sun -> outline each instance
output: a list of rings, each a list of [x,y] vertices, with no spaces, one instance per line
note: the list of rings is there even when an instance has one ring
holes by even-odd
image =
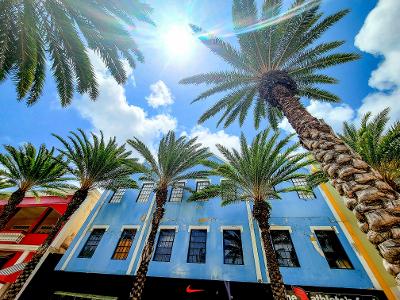
[[[196,45],[196,41],[189,26],[185,24],[173,24],[164,27],[161,33],[161,38],[162,46],[169,58],[175,58],[180,60],[189,58],[193,52]]]

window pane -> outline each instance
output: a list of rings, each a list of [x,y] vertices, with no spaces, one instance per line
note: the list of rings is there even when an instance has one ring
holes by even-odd
[[[240,230],[224,230],[223,233],[223,238],[224,260],[224,264],[229,264],[242,265],[244,264],[243,259],[243,255],[241,238],[241,234]]]
[[[316,198],[314,192],[310,191],[311,192],[299,191],[297,193],[300,199],[314,199]],[[307,182],[305,178],[295,178],[291,180],[295,186],[303,187],[307,187],[308,186]]]
[[[315,234],[321,247],[327,261],[330,267],[330,268],[349,269],[354,269],[347,255],[336,234],[333,230],[315,230]]]
[[[114,193],[109,202],[110,203],[120,203],[121,200],[126,190],[127,189],[117,189]]]
[[[292,241],[290,236],[290,232],[286,230],[271,230],[271,236],[273,245],[277,256],[278,262],[280,267],[300,267],[298,260]]]
[[[173,229],[167,229],[163,230],[160,230],[158,241],[153,259],[155,261],[169,262],[171,257],[172,249],[173,244],[175,235],[175,230]]]
[[[200,180],[202,181],[197,181],[196,187],[196,191],[200,191],[211,184],[210,183],[208,180]]]
[[[190,237],[188,254],[187,261],[189,263],[205,263],[206,261],[206,246],[207,234],[207,230],[191,230],[191,233]]]
[[[119,240],[116,248],[112,257],[112,259],[120,260],[124,260],[128,257],[129,253],[131,247],[136,234],[136,229],[124,229]]]
[[[86,243],[78,256],[80,258],[91,258],[93,255],[105,231],[105,229],[94,229],[91,233]]]
[[[172,189],[170,198],[170,202],[181,202],[183,197],[184,188],[185,184],[184,182],[179,182],[175,183]]]
[[[150,195],[153,191],[154,184],[152,183],[147,183],[143,184],[137,200],[137,202],[146,202],[148,199]]]

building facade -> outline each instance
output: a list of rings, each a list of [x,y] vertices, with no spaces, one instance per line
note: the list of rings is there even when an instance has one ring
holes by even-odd
[[[18,205],[18,210],[6,225],[4,229],[0,231],[0,295],[4,292],[7,287],[16,280],[18,276],[22,271],[24,267],[34,255],[36,250],[41,246],[56,223],[59,217],[63,215],[72,197],[71,195],[66,197],[50,196],[42,196],[38,198],[32,197],[25,197],[22,202]],[[85,218],[94,206],[100,195],[99,192],[92,192],[84,204],[83,209],[76,213],[63,228],[58,234],[52,244],[51,250],[60,253],[64,253],[81,226]],[[6,203],[6,201],[0,201],[0,210]]]
[[[188,180],[170,188],[166,205],[166,212],[161,224],[148,274],[149,278],[145,290],[145,299],[156,299],[160,297],[168,299],[247,299],[248,295],[270,297],[269,280],[266,270],[266,261],[257,224],[252,217],[252,203],[244,202],[222,207],[218,198],[197,202],[187,202],[190,191],[185,188],[194,190],[221,181],[217,176],[201,180]],[[353,245],[353,241],[345,233],[331,209],[321,188],[317,188],[311,193],[292,192],[282,195],[282,199],[271,199],[272,209],[271,225],[273,244],[277,254],[289,299],[314,299],[386,299],[373,273]],[[56,267],[51,276],[53,281],[49,286],[44,299],[127,299],[143,248],[148,236],[155,199],[152,182],[142,182],[140,190],[120,190],[116,192],[105,191],[65,254],[53,262]],[[31,288],[19,299],[36,299],[38,288]],[[304,185],[300,179],[286,185]]]

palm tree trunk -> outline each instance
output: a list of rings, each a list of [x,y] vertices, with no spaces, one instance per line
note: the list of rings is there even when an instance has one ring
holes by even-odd
[[[268,205],[263,201],[255,201],[253,212],[253,216],[257,221],[261,232],[261,236],[264,248],[266,260],[267,260],[267,269],[270,280],[271,289],[272,291],[273,299],[278,300],[286,300],[286,291],[280,271],[278,262],[275,251],[272,245],[272,241],[270,233],[270,227],[269,223],[270,211]]]
[[[380,174],[365,162],[346,145],[342,140],[337,137],[330,127],[321,120],[315,118],[303,107],[297,98],[291,96],[291,92],[282,86],[276,86],[273,91],[279,107],[297,133],[304,148],[311,152],[320,164],[322,169],[327,175],[336,189],[344,198],[347,207],[353,211],[359,223],[360,229],[367,234],[369,241],[375,245],[383,258],[383,263],[386,270],[396,277],[397,283],[400,284],[400,195],[388,185]]]
[[[167,198],[167,189],[160,189],[156,191],[156,208],[153,214],[152,219],[152,224],[147,242],[142,252],[140,264],[136,274],[131,292],[131,300],[140,300],[142,297],[145,284],[147,278],[147,274],[148,268],[151,258],[154,247],[155,240],[159,225],[164,215],[165,211],[164,206],[166,202]]]
[[[17,205],[24,199],[25,195],[25,191],[19,188],[14,192],[11,194],[9,199],[7,203],[2,211],[0,215],[0,230],[3,230],[6,225],[8,222],[17,211],[18,210]]]
[[[65,212],[57,221],[51,232],[49,234],[46,239],[26,266],[15,282],[9,287],[7,291],[2,298],[3,299],[10,300],[14,299],[22,288],[29,277],[36,267],[42,257],[50,246],[52,242],[57,235],[59,231],[72,215],[80,206],[86,198],[88,194],[88,189],[80,189],[75,192],[70,202],[69,203]]]

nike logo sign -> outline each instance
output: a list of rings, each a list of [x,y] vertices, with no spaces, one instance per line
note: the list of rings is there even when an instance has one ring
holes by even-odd
[[[204,290],[200,289],[192,289],[190,285],[188,285],[186,289],[186,293],[191,293],[204,292]]]

